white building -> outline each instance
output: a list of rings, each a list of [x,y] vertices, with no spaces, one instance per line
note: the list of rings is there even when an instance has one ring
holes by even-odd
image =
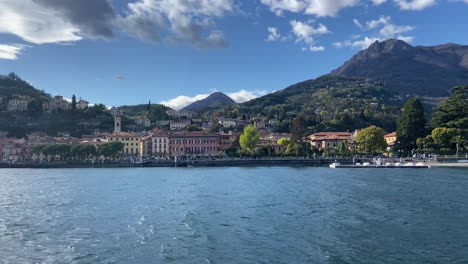
[[[140,117],[135,118],[135,124],[139,126],[150,127],[151,125],[151,120],[148,118],[144,116],[140,116]]]
[[[173,109],[166,111],[169,117],[177,119],[181,118],[185,118],[190,119],[194,116],[195,116],[194,112],[186,110],[171,110]]]
[[[153,156],[159,158],[168,158],[170,155],[169,140],[169,136],[166,134],[153,134],[152,141],[153,150],[152,151]]]
[[[170,130],[181,130],[187,127],[187,126],[191,124],[191,120],[176,120],[178,121],[171,120],[170,123]]]
[[[23,111],[27,110],[28,102],[25,98],[24,98],[17,97],[8,101],[7,108],[8,111]]]
[[[89,104],[90,103],[84,100],[80,99],[77,103],[77,109],[83,110],[84,109],[88,107]]]
[[[156,120],[155,123],[156,126],[159,127],[164,127],[170,125],[170,122],[172,121],[168,120]]]
[[[225,128],[233,128],[237,126],[237,124],[235,120],[231,119],[222,119],[218,121],[219,124]]]
[[[265,123],[261,121],[255,121],[254,123],[254,127],[258,129],[265,129],[266,127]]]

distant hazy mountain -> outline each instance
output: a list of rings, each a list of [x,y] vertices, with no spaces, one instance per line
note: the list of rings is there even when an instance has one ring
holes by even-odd
[[[198,111],[203,112],[226,106],[232,105],[236,103],[235,101],[225,94],[220,92],[216,92],[211,94],[206,98],[201,100],[199,100],[183,108],[183,110],[186,110],[200,112]]]
[[[414,94],[424,96],[447,96],[450,89],[456,85],[468,85],[468,46],[453,44],[447,44],[435,46],[418,46],[414,47],[401,40],[390,39],[385,41],[373,43],[369,48],[358,53],[354,56],[342,66],[332,72],[331,74],[370,78],[384,82],[386,88],[390,89],[396,92],[410,95]]]

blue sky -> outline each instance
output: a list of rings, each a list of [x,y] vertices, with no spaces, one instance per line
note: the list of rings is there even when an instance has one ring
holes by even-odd
[[[61,0],[0,0],[0,73],[14,72],[37,87],[55,95],[69,97],[73,94],[95,103],[103,103],[108,106],[163,102],[171,107],[179,108],[214,91],[224,92],[241,102],[329,72],[340,65],[354,54],[377,40],[399,38],[416,45],[433,45],[447,43],[468,44],[466,31],[468,12],[468,0],[228,0]]]

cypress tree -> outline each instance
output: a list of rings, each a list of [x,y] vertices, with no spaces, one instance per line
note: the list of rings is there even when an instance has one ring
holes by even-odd
[[[416,142],[417,138],[424,137],[426,134],[425,126],[426,124],[426,119],[424,115],[424,110],[422,105],[420,101],[416,98],[412,98],[407,101],[403,107],[401,116],[397,121],[397,138],[396,149],[402,152],[402,154],[406,156],[413,150],[417,148]]]

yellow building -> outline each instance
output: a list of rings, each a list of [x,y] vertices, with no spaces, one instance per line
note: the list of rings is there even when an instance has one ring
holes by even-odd
[[[388,146],[393,147],[395,144],[397,140],[397,137],[396,132],[391,132],[393,133],[386,134],[384,137],[385,140]]]
[[[129,133],[122,132],[118,133],[115,133],[109,136],[109,142],[121,142],[124,144],[123,153],[124,156],[142,156],[143,152],[143,146],[140,135],[136,133]]]

